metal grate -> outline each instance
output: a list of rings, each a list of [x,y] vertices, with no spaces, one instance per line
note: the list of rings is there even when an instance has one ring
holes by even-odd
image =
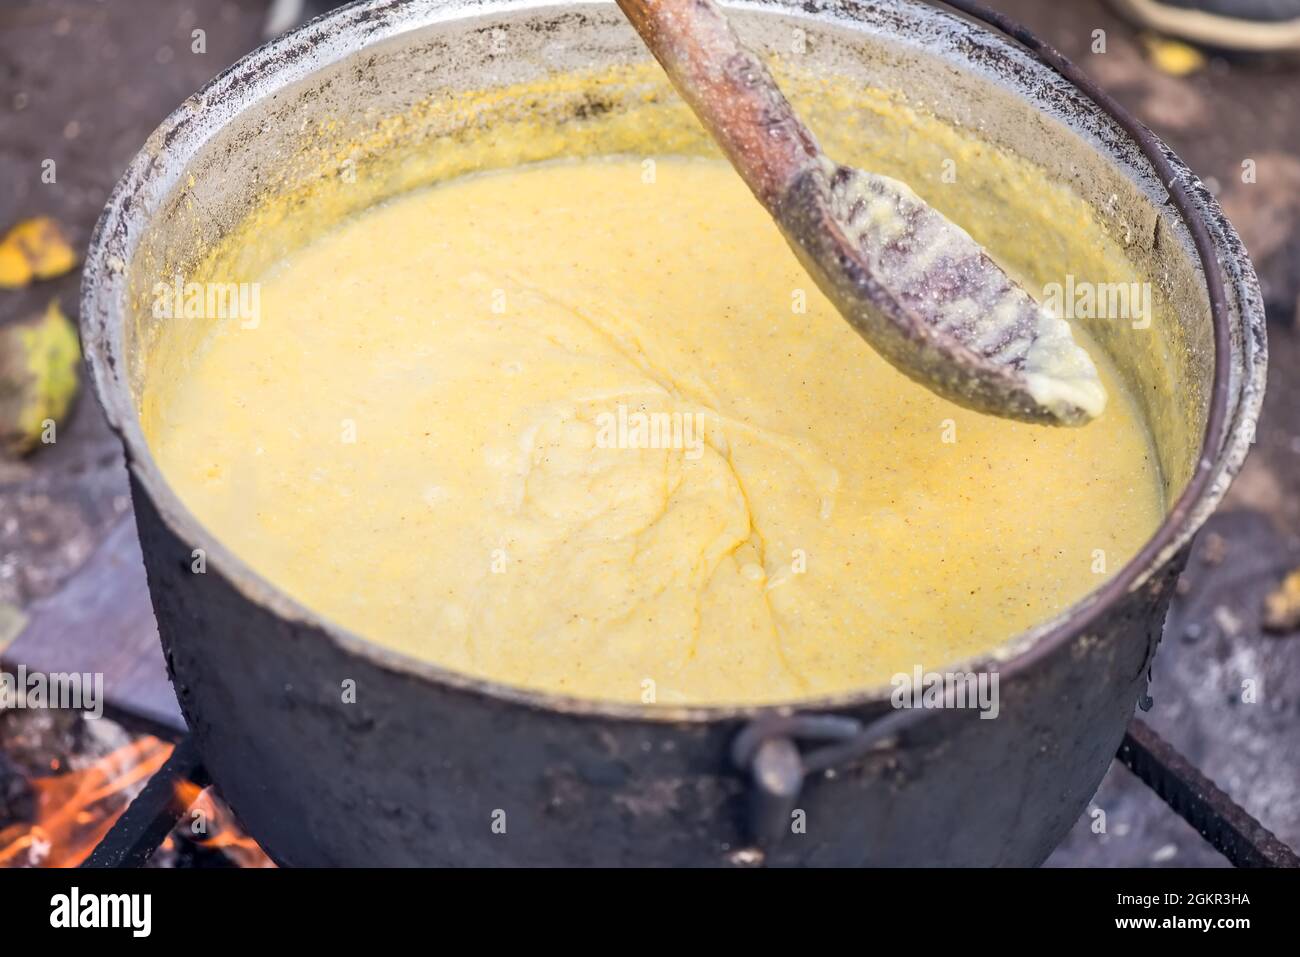
[[[1130,724],[1116,758],[1138,777],[1236,867],[1300,867],[1300,857],[1234,801],[1171,745],[1139,718]]]
[[[191,738],[187,737],[178,743],[165,763],[153,776],[81,866],[85,868],[121,868],[140,867],[148,861],[190,807],[181,797],[182,789],[177,786],[185,780],[202,788],[211,783]]]

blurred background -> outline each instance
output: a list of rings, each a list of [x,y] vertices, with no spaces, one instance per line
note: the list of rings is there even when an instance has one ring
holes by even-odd
[[[110,716],[89,722],[73,711],[0,710],[0,866],[50,866],[80,862],[166,755],[183,728],[166,682],[138,554],[121,451],[85,385],[73,392],[79,261],[107,196],[130,158],[169,111],[265,38],[330,5],[298,0],[6,0],[0,7],[0,237],[0,333],[0,658],[7,667],[106,671]],[[988,0],[1066,54],[1160,135],[1209,186],[1244,239],[1261,279],[1269,317],[1271,364],[1268,394],[1255,450],[1218,515],[1200,535],[1169,621],[1152,679],[1147,721],[1277,836],[1300,848],[1300,381],[1300,36],[1275,28],[1276,50],[1231,51],[1178,40],[1180,20],[1138,21],[1131,0]],[[1121,766],[1113,765],[1096,798],[1049,865],[1225,866],[1225,860]],[[267,864],[210,793],[214,826],[204,836],[175,832],[154,860],[156,866]],[[56,363],[32,400],[20,357],[35,335]],[[1267,22],[1300,15],[1292,0],[1236,0],[1236,9]],[[24,401],[36,401],[57,423],[57,442],[23,432]],[[1233,1],[1167,0],[1172,9],[1233,8]],[[1256,701],[1242,702],[1242,681],[1258,684]]]

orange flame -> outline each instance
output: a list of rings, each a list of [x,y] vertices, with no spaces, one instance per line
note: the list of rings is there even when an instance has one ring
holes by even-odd
[[[231,861],[244,868],[272,868],[276,866],[266,855],[255,841],[242,832],[228,807],[208,789],[201,789],[190,781],[179,781],[176,792],[189,809],[177,825],[177,830],[186,832],[190,840],[206,848],[221,850]]]
[[[174,746],[151,736],[144,736],[82,769],[31,780],[35,796],[35,822],[15,824],[0,830],[0,867],[76,867],[83,862],[117,821],[145,781],[163,766]],[[242,833],[228,808],[213,793],[183,780],[177,784],[177,795],[189,809],[178,825],[195,844],[220,850],[241,867],[275,867],[253,840]],[[50,769],[57,771],[61,765],[55,760]],[[174,846],[170,836],[163,846]]]
[[[76,867],[87,858],[125,809],[140,785],[161,768],[172,751],[172,746],[156,738],[145,736],[109,754],[92,765],[77,771],[32,779],[36,802],[35,823],[15,824],[0,831],[0,867]]]

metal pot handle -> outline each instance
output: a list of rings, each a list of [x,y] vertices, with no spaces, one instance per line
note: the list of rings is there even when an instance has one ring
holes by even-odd
[[[746,725],[733,740],[731,754],[733,765],[750,778],[749,830],[752,840],[761,848],[773,847],[788,830],[805,777],[854,760],[873,750],[893,748],[900,734],[920,721],[925,715],[925,708],[896,709],[865,724],[855,718],[832,715],[794,714],[759,718]],[[800,751],[797,741],[817,742],[822,745],[804,753]]]

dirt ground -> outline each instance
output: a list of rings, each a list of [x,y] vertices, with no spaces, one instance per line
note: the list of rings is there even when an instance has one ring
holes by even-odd
[[[1202,535],[1157,662],[1148,720],[1281,837],[1300,847],[1300,637],[1265,635],[1259,626],[1262,595],[1286,569],[1300,564],[1300,323],[1300,70],[1285,65],[1245,64],[1214,58],[1188,77],[1174,77],[1151,66],[1141,38],[1097,1],[989,0],[1065,52],[1161,135],[1214,190],[1243,237],[1260,274],[1270,317],[1271,380],[1256,449],[1210,531]],[[108,194],[127,161],[167,112],[258,42],[266,0],[43,0],[7,0],[0,9],[0,229],[36,213],[58,218],[83,250]],[[83,396],[57,442],[21,463],[0,459],[0,649],[15,633],[25,608],[58,592],[130,506],[120,452],[92,397]],[[1094,802],[1108,814],[1105,834],[1092,833],[1087,815],[1049,863],[1181,865],[1223,863],[1197,836],[1121,768],[1115,767]],[[24,291],[0,293],[0,324],[41,310],[53,295],[75,316],[78,273]],[[1242,705],[1236,692],[1245,676],[1264,680],[1260,704]],[[1242,162],[1255,160],[1257,182],[1242,182]],[[1095,29],[1106,31],[1106,52],[1091,52]],[[56,182],[41,182],[44,160],[55,161]],[[205,52],[193,52],[193,30],[204,30]]]

